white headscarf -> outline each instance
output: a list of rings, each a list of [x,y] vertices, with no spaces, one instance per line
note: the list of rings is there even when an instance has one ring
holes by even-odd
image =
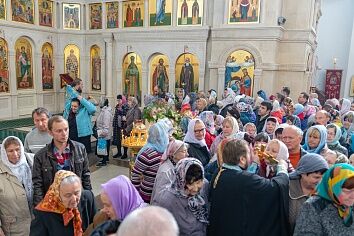
[[[271,116],[267,118],[264,124],[262,131],[268,134],[271,139],[273,139],[275,131],[275,129],[276,131],[279,125],[278,119],[275,117]],[[272,134],[269,134],[266,130],[266,126],[269,119],[272,119],[276,121],[275,124],[276,122],[275,128]]]
[[[267,145],[268,145],[273,142],[277,142],[279,146],[279,151],[277,156],[275,157],[278,161],[281,160],[287,161],[289,157],[289,154],[287,146],[281,141],[276,139],[272,139]],[[270,172],[274,166],[268,165],[266,167],[266,176],[268,177]]]
[[[186,136],[185,136],[183,141],[189,143],[195,143],[200,145],[201,146],[207,146],[206,142],[205,141],[205,136],[206,132],[204,132],[204,138],[201,140],[199,140],[195,137],[194,128],[197,121],[202,123],[204,125],[203,121],[197,118],[190,120],[187,131]]]
[[[225,139],[226,138],[230,139],[237,138],[237,134],[239,133],[239,126],[237,121],[234,117],[230,116],[227,116],[223,121],[223,122],[227,121],[231,121],[232,129],[233,127],[232,133],[228,136],[223,135]]]
[[[16,176],[19,182],[24,186],[26,193],[27,200],[29,204],[30,208],[32,206],[33,198],[32,172],[26,158],[23,145],[20,139],[14,136],[7,136],[9,137],[5,138],[2,144],[1,149],[1,160],[5,166],[7,166],[10,170],[12,174]],[[6,142],[9,138],[13,138],[17,140],[20,146],[20,157],[19,161],[15,164],[11,163],[8,159],[8,158],[5,147]]]
[[[340,115],[343,116],[349,111],[350,111],[351,105],[351,103],[349,99],[343,98],[342,99],[342,103],[340,111]]]

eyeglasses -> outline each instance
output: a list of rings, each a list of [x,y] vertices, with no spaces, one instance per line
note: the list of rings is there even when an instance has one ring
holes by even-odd
[[[204,128],[198,130],[194,130],[194,133],[199,133],[204,131],[206,129]]]

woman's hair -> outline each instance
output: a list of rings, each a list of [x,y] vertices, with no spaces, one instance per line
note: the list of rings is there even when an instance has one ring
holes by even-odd
[[[314,128],[315,129],[310,129],[308,135],[308,136],[316,134],[320,137],[321,137],[321,135],[320,131]]]
[[[81,185],[81,179],[76,175],[71,175],[67,177],[62,180],[61,185],[64,184],[73,184],[77,182],[79,182]]]
[[[223,126],[226,122],[227,123],[232,126],[233,126],[233,122],[231,117],[228,117],[224,118],[224,119],[222,123]]]
[[[352,178],[347,179],[344,183],[342,187],[348,189],[354,189],[354,177],[350,177]]]
[[[10,145],[14,144],[15,145],[21,146],[20,142],[19,141],[19,140],[14,137],[8,137],[3,145],[4,145],[5,151]]]
[[[268,134],[265,133],[265,132],[261,132],[257,134],[255,138],[254,142],[264,142],[268,143],[269,142],[269,138]]]
[[[203,179],[203,171],[200,166],[196,164],[192,164],[188,169],[186,173],[186,184],[191,184],[202,179]]]

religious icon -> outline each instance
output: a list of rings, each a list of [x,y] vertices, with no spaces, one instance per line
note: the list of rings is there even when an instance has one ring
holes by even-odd
[[[230,0],[229,5],[229,11],[228,22],[229,24],[240,23],[259,23],[260,4],[260,0]]]
[[[0,38],[0,93],[3,92],[9,92],[9,80],[8,61],[8,49],[6,41],[2,38]]]
[[[69,4],[63,3],[63,28],[66,29],[80,30],[80,4]]]
[[[102,4],[100,3],[95,3],[93,4],[89,4],[90,10],[90,29],[102,29]]]
[[[43,26],[47,26],[52,27],[53,25],[53,1],[45,0],[40,0],[38,1],[39,9],[39,25]]]
[[[138,27],[143,26],[144,16],[144,0],[140,0],[134,1],[135,0],[131,1],[127,1],[123,2],[123,16],[124,22],[123,26],[126,27]]]
[[[158,87],[159,93],[165,93],[169,91],[169,78],[168,74],[169,62],[167,56],[163,55],[157,55],[151,60],[151,64],[152,80],[151,88],[152,94],[155,87],[156,86]]]
[[[118,19],[118,15],[119,9],[118,10],[119,5],[119,2],[106,2],[107,20],[106,18],[107,24],[107,28],[118,28],[119,24]]]
[[[24,89],[33,88],[33,78],[32,57],[32,47],[29,41],[25,38],[20,38],[16,41],[15,45],[16,57],[16,66],[17,88],[20,89]]]
[[[68,73],[70,77],[74,79],[79,78],[80,69],[79,58],[80,53],[79,49],[76,45],[70,44],[65,47],[64,52],[65,68],[65,73]]]
[[[225,88],[230,88],[237,94],[244,94],[248,96],[252,96],[253,83],[254,73],[254,67],[255,67],[253,55],[247,51],[243,50],[237,50],[229,55],[225,64]]]
[[[135,53],[130,53],[125,56],[123,63],[123,80],[124,94],[127,96],[132,96],[136,97],[140,102],[141,98],[141,72],[142,74],[141,60],[139,56]]]
[[[43,90],[49,90],[53,89],[53,68],[54,70],[53,63],[53,48],[51,44],[49,43],[45,43],[42,48],[42,84]]]
[[[198,90],[199,78],[199,61],[195,55],[188,53],[184,53],[177,59],[176,66],[176,89],[178,88],[182,88],[184,89],[186,93],[195,92],[199,91]]]
[[[92,86],[92,90],[100,91],[101,89],[101,66],[100,49],[97,45],[93,45],[95,46],[92,46],[90,52],[91,70],[91,76]]]
[[[177,25],[202,25],[203,9],[203,0],[178,0],[177,21]]]
[[[33,0],[13,0],[11,1],[12,11],[12,20],[20,22],[33,24],[34,22],[34,5]]]
[[[0,0],[0,19],[1,19],[5,20],[6,18],[6,0]]]
[[[150,26],[166,26],[171,25],[172,13],[172,0],[153,0],[149,2],[149,10]]]

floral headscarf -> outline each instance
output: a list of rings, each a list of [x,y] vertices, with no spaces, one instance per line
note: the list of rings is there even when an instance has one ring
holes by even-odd
[[[204,199],[199,193],[193,196],[188,196],[185,191],[186,183],[186,175],[189,168],[193,165],[198,165],[203,172],[203,179],[204,177],[204,171],[202,163],[198,159],[192,158],[184,158],[178,162],[175,171],[176,177],[174,181],[170,186],[169,190],[178,197],[185,198],[188,200],[188,207],[189,209],[197,219],[199,221],[203,223],[208,223],[208,211],[207,204]]]
[[[350,112],[351,105],[351,101],[349,99],[343,98],[342,97],[342,102],[340,111],[340,115],[343,117],[349,110]]]
[[[325,172],[320,183],[318,184],[317,189],[317,195],[329,201],[333,202],[335,207],[338,209],[339,215],[343,220],[344,225],[348,227],[352,225],[353,219],[353,207],[344,206],[341,202],[339,196],[341,195],[343,186],[346,180],[354,177],[354,168],[352,165],[343,163],[341,164],[336,164],[332,166],[329,170]]]
[[[214,112],[210,111],[203,111],[203,112],[199,114],[200,119],[202,120],[206,127],[206,129],[209,133],[214,135],[215,133],[215,127],[214,116]]]
[[[74,236],[80,236],[83,234],[82,227],[82,222],[80,214],[78,208],[66,208],[63,204],[61,200],[59,190],[60,192],[60,186],[62,181],[66,178],[70,176],[77,176],[73,172],[62,170],[56,172],[53,183],[52,183],[43,200],[39,203],[35,209],[41,211],[62,214],[64,223],[64,226],[67,226],[71,220],[73,220],[74,232]]]
[[[191,143],[195,143],[200,145],[201,146],[207,146],[206,142],[205,141],[205,132],[204,135],[204,139],[200,140],[199,140],[195,137],[194,128],[197,121],[198,121],[204,124],[203,121],[197,118],[189,121],[187,132],[185,137],[184,138],[184,142]]]
[[[168,145],[166,150],[163,154],[161,160],[162,158],[162,162],[166,161],[169,158],[173,157],[176,153],[183,145],[188,145],[185,142],[178,140],[173,139]]]
[[[311,127],[310,127],[307,132],[305,138],[305,143],[303,147],[304,149],[305,150],[310,153],[315,153],[319,154],[326,145],[327,137],[327,129],[322,125],[316,125]],[[320,142],[318,146],[314,149],[310,149],[310,148],[308,144],[309,135],[312,133],[313,129],[317,129],[320,134]]]

